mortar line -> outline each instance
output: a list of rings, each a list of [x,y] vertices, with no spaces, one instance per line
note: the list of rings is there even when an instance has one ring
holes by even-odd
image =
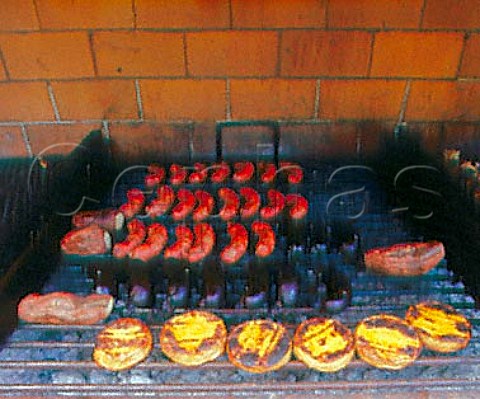
[[[429,0],[424,0],[420,11],[419,29],[422,29],[423,27],[425,11],[426,10],[427,2]]]
[[[319,118],[320,98],[321,80],[319,79],[316,80],[315,89],[315,93],[314,110],[314,114],[313,118],[316,120],[320,119]]]
[[[469,33],[465,33],[464,36],[462,46],[456,71],[455,76],[456,79],[458,79],[460,75],[463,62],[464,58],[464,55],[466,51],[467,43],[470,37],[470,35]]]
[[[102,125],[102,134],[105,139],[109,140],[110,138],[109,124],[107,120],[103,120]]]
[[[88,35],[89,45],[92,59],[94,74],[95,77],[99,76],[98,75],[98,69],[96,56],[94,48],[93,31],[89,30],[91,31],[88,31]]]
[[[324,18],[325,22],[325,29],[327,29],[327,31],[330,27],[329,18],[328,19],[329,13],[329,6],[330,8],[329,0],[325,0]]]
[[[283,42],[283,32],[281,29],[277,34],[277,57],[276,70],[275,72],[277,77],[281,77],[282,60],[281,53],[282,46]]]
[[[399,117],[397,123],[397,125],[404,123],[405,114],[411,87],[411,81],[407,80],[405,87],[404,93],[401,104],[400,109]]]
[[[228,5],[229,3],[229,28],[232,29],[233,29],[233,13],[232,0],[229,0]]]
[[[136,30],[137,30],[137,9],[136,0],[132,0],[131,6],[132,5],[133,23],[133,29]]]
[[[371,33],[371,39],[370,52],[367,67],[367,78],[371,78],[371,72],[373,61],[374,50],[376,35],[376,33]]]
[[[7,80],[11,80],[8,68],[7,67],[6,60],[4,56],[3,52],[0,48],[0,63],[3,67]]]
[[[225,82],[226,92],[225,91],[226,103],[226,119],[227,121],[231,121],[232,120],[231,107],[231,94],[230,79],[227,78]]]
[[[34,7],[34,11],[37,21],[39,29],[40,30],[42,29],[42,25],[38,8],[37,1],[38,0],[32,0],[33,6]]]
[[[31,145],[26,127],[24,123],[23,122],[20,126],[21,128],[21,132],[22,136],[26,149],[28,156],[33,158],[33,151]]]
[[[190,77],[189,69],[188,65],[187,46],[187,42],[186,33],[183,33],[182,37],[183,45],[184,66],[185,71],[185,75],[186,77]]]
[[[135,85],[136,101],[137,105],[138,117],[142,122],[144,119],[143,103],[142,101],[140,84],[138,79],[135,79]]]
[[[50,101],[51,102],[55,117],[56,121],[61,121],[61,119],[59,111],[55,97],[53,90],[53,89],[50,82],[47,82],[47,89]]]

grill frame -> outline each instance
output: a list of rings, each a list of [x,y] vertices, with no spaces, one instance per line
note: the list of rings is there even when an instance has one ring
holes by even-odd
[[[480,380],[473,380],[469,378],[448,379],[442,378],[431,378],[429,379],[400,379],[384,380],[368,379],[361,381],[321,381],[311,382],[299,381],[295,382],[265,381],[248,383],[178,384],[123,384],[117,385],[101,384],[11,384],[0,386],[0,395],[15,396],[26,394],[40,396],[74,395],[81,396],[119,396],[126,395],[145,396],[154,393],[159,396],[181,396],[195,393],[196,396],[269,396],[279,394],[317,393],[340,392],[348,393],[357,392],[364,392],[372,389],[376,392],[413,391],[433,391],[445,389],[480,390]],[[43,370],[53,369],[74,371],[97,368],[91,360],[89,361],[55,362],[17,361],[0,361],[0,368],[12,370],[38,369]],[[480,361],[475,357],[453,357],[423,356],[415,362],[415,367],[447,367],[461,365],[480,366]],[[93,342],[79,343],[74,344],[66,342],[50,343],[43,341],[32,341],[24,344],[36,349],[49,349],[54,348],[71,349],[76,346],[85,349],[93,348]],[[156,361],[138,365],[135,369],[160,371],[165,370],[180,370],[185,371],[189,369],[166,361]],[[235,368],[224,359],[199,367],[200,371],[231,371]],[[284,368],[287,372],[304,370],[305,366],[301,363],[293,360]],[[348,367],[354,369],[369,369],[366,364],[355,359]],[[223,309],[217,313],[226,315],[230,313],[251,315],[251,311],[245,310],[240,312]],[[275,140],[273,157],[278,158],[278,131],[274,129]],[[222,152],[221,128],[217,135],[217,155]],[[71,330],[74,326],[58,326],[53,329]],[[17,264],[18,270],[25,266],[21,257]],[[23,343],[13,343],[12,348],[22,348]],[[24,256],[29,258],[33,255],[30,247]],[[161,325],[155,324],[150,327],[157,332]],[[83,328],[87,330],[99,330],[101,326]],[[34,328],[52,329],[47,325]],[[45,231],[38,235],[42,237],[50,233]],[[12,268],[12,277],[17,274]],[[268,122],[264,126],[271,126]],[[382,309],[388,311],[387,306]],[[304,309],[308,312],[312,309]],[[159,349],[157,343],[155,349]]]

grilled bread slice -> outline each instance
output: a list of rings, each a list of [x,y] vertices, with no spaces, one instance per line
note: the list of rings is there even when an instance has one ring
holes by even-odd
[[[413,363],[420,354],[422,349],[422,343],[415,329],[408,324],[404,320],[392,315],[381,314],[369,317],[361,321],[357,326],[355,332],[355,344],[357,353],[359,357],[372,366],[383,369],[398,370],[403,368]]]
[[[445,257],[445,250],[443,244],[437,241],[431,241],[429,242],[415,242],[396,244],[389,247],[375,248],[368,251],[364,254],[364,260],[367,268],[377,273],[386,275],[399,276],[418,276],[426,273],[435,267]]]
[[[353,333],[347,327],[337,320],[317,317],[306,320],[300,324],[296,330],[293,340],[293,351],[296,357],[307,365],[307,366],[322,372],[335,372],[347,366],[354,356],[355,346]]]
[[[213,360],[224,353],[227,335],[227,330],[223,320],[211,313],[203,311],[192,311],[172,317],[164,324],[160,333],[160,343],[162,350],[167,357],[173,361],[183,365],[192,366],[199,365]]]
[[[268,320],[251,320],[238,325],[233,328],[230,333],[227,340],[227,351],[229,360],[236,366],[243,370],[255,373],[262,373],[277,370],[283,366],[290,360],[292,348],[291,338],[288,332],[282,324]]]
[[[410,306],[406,314],[406,321],[416,329],[425,347],[431,350],[444,353],[454,352],[465,348],[468,344],[471,338],[471,325],[468,319],[455,310],[452,306],[442,303],[434,301],[429,301]]]
[[[121,318],[110,323],[98,334],[93,353],[93,359],[97,365],[111,371],[117,371],[129,369],[147,358],[152,349],[153,343],[152,335],[147,325],[138,319],[130,318]]]

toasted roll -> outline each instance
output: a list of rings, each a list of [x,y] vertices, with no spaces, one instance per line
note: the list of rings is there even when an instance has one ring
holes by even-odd
[[[164,324],[160,333],[160,343],[162,350],[167,357],[173,361],[180,364],[190,366],[200,365],[215,359],[225,351],[225,346],[227,334],[227,330],[225,324],[222,319],[211,313],[203,311],[192,311],[172,317]]]
[[[444,353],[454,352],[465,348],[468,344],[471,338],[471,325],[468,319],[455,310],[452,306],[438,302],[432,301],[410,306],[406,314],[406,321],[416,329],[425,347],[431,350]]]
[[[93,353],[93,359],[97,365],[111,371],[117,371],[129,369],[146,359],[152,349],[153,343],[152,335],[148,327],[142,321],[132,318],[121,318],[110,323],[98,334]]]
[[[355,350],[355,346],[353,333],[344,325],[338,321],[333,319],[319,318],[311,318],[301,323],[296,330],[293,340],[293,351],[296,357],[303,362],[309,367],[324,372],[335,372],[347,366],[353,358]]]
[[[268,320],[251,320],[238,325],[232,329],[227,340],[227,349],[228,357],[231,363],[243,370],[255,373],[263,373],[280,369],[290,360],[292,348],[291,338],[288,332],[282,324]]]
[[[357,326],[355,333],[355,340],[356,350],[359,357],[372,366],[383,369],[398,370],[408,366],[413,363],[420,354],[422,349],[422,343],[415,329],[409,325],[406,321],[395,316],[383,314],[369,317],[361,321]]]

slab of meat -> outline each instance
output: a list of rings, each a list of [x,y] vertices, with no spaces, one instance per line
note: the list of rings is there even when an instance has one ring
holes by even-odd
[[[267,220],[272,219],[278,217],[283,210],[285,206],[285,196],[280,192],[271,188],[267,193],[267,197],[269,202],[266,206],[260,209],[260,214],[262,218]]]
[[[219,198],[223,201],[223,205],[219,213],[222,220],[227,221],[233,219],[236,215],[238,211],[240,204],[240,200],[238,196],[235,191],[229,188],[220,188],[218,191]]]
[[[185,168],[181,165],[176,164],[172,164],[169,169],[170,173],[170,184],[174,185],[178,185],[182,184],[186,181],[188,174],[188,172],[186,168]]]
[[[105,254],[111,251],[111,237],[108,232],[97,225],[93,224],[86,227],[70,231],[61,239],[61,249],[65,254],[88,255]]]
[[[148,166],[148,173],[145,178],[144,182],[146,188],[152,188],[164,182],[164,181],[166,174],[165,168],[159,165],[155,164],[152,164]]]
[[[290,207],[289,212],[290,217],[294,219],[302,219],[307,215],[308,211],[308,202],[302,195],[298,194],[287,194],[285,198],[287,206]]]
[[[211,253],[214,247],[215,243],[216,236],[212,226],[207,223],[198,223],[194,228],[195,240],[193,244],[188,253],[188,260],[190,263],[194,263],[198,262],[203,259]]]
[[[255,247],[255,254],[260,257],[266,257],[270,255],[273,251],[275,247],[275,234],[273,229],[270,224],[262,221],[256,221],[252,223],[251,228],[254,233],[258,235],[258,241]]]
[[[175,192],[170,186],[166,185],[161,185],[157,190],[157,198],[153,199],[150,204],[145,207],[146,214],[152,218],[158,217],[163,215],[169,211],[175,200]]]
[[[233,180],[238,183],[244,183],[250,181],[254,175],[255,171],[255,168],[252,162],[236,162],[234,165],[234,169]]]
[[[225,247],[221,253],[221,259],[224,263],[231,264],[238,262],[243,256],[246,252],[248,247],[248,232],[244,226],[237,223],[233,224],[233,223],[228,225],[227,232],[230,237],[230,243]]]
[[[445,249],[442,243],[438,241],[431,241],[427,242],[411,242],[395,244],[391,246],[371,249],[365,252],[364,257],[366,267],[374,272],[387,275],[402,276],[418,276],[426,273],[435,267],[445,257]]]
[[[55,292],[44,295],[36,293],[30,294],[23,298],[20,302],[17,309],[19,318],[24,321],[31,323],[54,324],[71,324],[88,325],[97,323],[103,320],[109,316],[112,310],[114,303],[113,297],[109,295],[92,294],[84,297],[68,292]]]
[[[194,235],[189,227],[182,225],[180,225],[175,228],[176,242],[167,248],[164,252],[164,256],[167,260],[169,258],[178,259],[187,259],[189,251],[192,245],[194,239]]]
[[[137,219],[132,219],[127,225],[128,235],[124,241],[116,243],[113,248],[113,256],[117,258],[122,258],[127,256],[132,250],[138,246],[144,241],[146,234],[146,228],[143,222]]]
[[[178,204],[173,208],[171,213],[172,217],[175,221],[180,221],[185,219],[194,209],[196,204],[196,200],[194,194],[190,190],[184,189],[179,189],[177,193]]]
[[[111,232],[122,229],[125,222],[125,217],[121,211],[117,209],[113,208],[108,208],[108,209],[80,211],[72,216],[72,226],[75,228],[82,228],[92,224],[95,224],[108,231]]]
[[[168,232],[166,228],[162,224],[158,223],[154,223],[147,227],[147,237],[145,242],[136,247],[130,252],[129,256],[134,259],[138,259],[146,262],[155,257],[160,255],[168,241]]]
[[[230,167],[227,163],[223,162],[222,163],[213,165],[211,168],[215,170],[214,171],[211,176],[211,181],[214,183],[222,183],[229,177],[231,172]]]
[[[124,215],[128,219],[130,219],[141,212],[143,207],[145,203],[145,196],[140,189],[135,188],[127,191],[127,203],[121,205],[119,209]]]
[[[239,190],[240,194],[245,200],[243,204],[240,209],[240,216],[245,219],[253,217],[259,210],[261,203],[261,199],[259,193],[254,189],[250,187],[243,187]]]
[[[209,216],[210,216],[214,208],[215,202],[213,196],[209,193],[205,191],[201,190],[196,190],[194,193],[198,203],[197,207],[193,211],[193,220],[196,222],[200,222],[204,220]]]

